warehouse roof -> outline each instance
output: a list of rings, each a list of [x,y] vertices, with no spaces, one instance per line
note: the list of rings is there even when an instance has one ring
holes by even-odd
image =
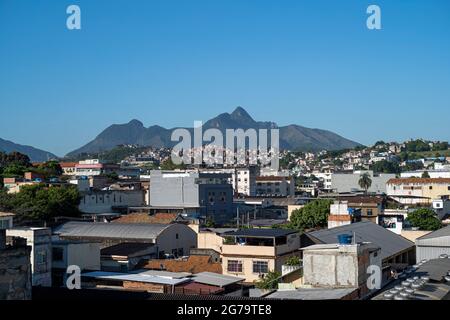
[[[194,275],[192,279],[194,282],[215,286],[222,287],[243,281],[245,280],[244,278],[240,278],[238,277],[225,275],[209,272],[202,272]]]
[[[121,256],[126,257],[145,252],[149,249],[154,246],[154,244],[144,243],[136,243],[130,242],[128,243],[122,243],[101,249],[101,255],[104,256]]]
[[[95,271],[95,272],[82,273],[82,277],[88,277],[103,280],[129,281],[137,282],[152,283],[168,285],[175,285],[190,281],[190,279],[183,277],[179,278],[175,278],[163,276],[151,275],[143,273],[119,273],[111,272]]]
[[[307,236],[317,240],[320,243],[326,243],[330,244],[339,242],[337,236],[341,234],[355,234],[355,242],[369,242],[381,248],[381,256],[383,260],[405,250],[414,247],[414,243],[401,236],[398,235],[372,222],[364,221],[365,222],[360,222],[333,228],[320,230],[307,233]]]
[[[58,234],[63,237],[97,238],[119,239],[126,240],[155,240],[161,232],[170,226],[170,224],[133,224],[109,223],[75,222],[68,222],[58,227],[54,230],[54,234]]]
[[[432,232],[420,237],[417,239],[415,239],[419,241],[421,240],[438,238],[443,237],[449,237],[450,235],[450,226],[448,226],[443,228],[442,228]]]

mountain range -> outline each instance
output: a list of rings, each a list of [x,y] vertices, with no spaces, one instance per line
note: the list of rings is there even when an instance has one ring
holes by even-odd
[[[14,151],[19,152],[28,156],[32,162],[42,162],[47,161],[51,159],[57,159],[57,156],[49,152],[29,146],[25,145],[17,144],[13,142],[6,140],[0,138],[0,151],[7,153],[14,152]]]
[[[259,129],[267,129],[278,128],[280,133],[280,148],[297,151],[306,151],[337,150],[349,148],[353,148],[360,145],[359,143],[352,141],[330,131],[319,129],[313,129],[293,124],[285,126],[278,126],[275,122],[259,121],[255,121],[242,107],[238,107],[231,113],[223,113],[214,118],[209,120],[203,124],[203,131],[212,128],[216,128],[223,132],[227,129],[236,129],[241,128],[245,130],[250,128]],[[176,128],[169,129],[156,125],[151,126],[147,128],[138,120],[133,120],[124,124],[114,124],[105,129],[93,140],[80,148],[73,151],[67,154],[68,158],[84,153],[95,153],[109,150],[119,145],[128,144],[157,147],[173,147],[177,142],[171,141],[171,134]],[[192,128],[185,128],[191,131],[192,133]]]

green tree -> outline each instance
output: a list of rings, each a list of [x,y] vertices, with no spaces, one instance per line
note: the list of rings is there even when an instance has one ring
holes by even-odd
[[[370,177],[369,173],[366,172],[361,175],[359,180],[358,183],[361,188],[364,189],[366,194],[367,194],[368,189],[371,187],[372,181]]]
[[[286,261],[285,264],[289,266],[297,266],[301,264],[301,261],[299,257],[297,256],[293,256],[289,257]]]
[[[413,227],[417,227],[421,230],[433,231],[438,229],[442,227],[442,223],[441,222],[434,211],[428,208],[420,208],[408,214],[407,219]]]
[[[424,178],[430,178],[430,176],[428,172],[429,171],[424,171],[421,177]]]
[[[10,164],[4,168],[3,167],[2,173],[3,177],[23,177],[24,173],[29,170],[28,169],[28,168],[24,166],[17,163],[12,163]]]
[[[281,273],[276,271],[269,271],[263,278],[255,282],[255,287],[259,289],[265,290],[276,289],[281,277]]]
[[[332,204],[332,200],[324,199],[319,199],[308,203],[303,207],[299,209],[294,210],[291,215],[290,219],[290,223],[287,224],[286,227],[300,231],[313,228],[323,227],[327,225],[328,217],[330,210],[330,205]]]
[[[209,228],[213,228],[215,227],[215,223],[213,219],[210,217],[209,216],[206,220],[204,226],[205,224],[205,227]]]
[[[170,158],[161,163],[160,168],[161,166],[161,170],[170,170],[181,169],[185,169],[186,167],[186,165],[184,164],[180,164],[178,165],[173,163],[172,159]]]
[[[371,166],[372,170],[377,173],[390,173],[397,174],[401,171],[399,166],[397,162],[396,162],[384,160],[376,162]]]
[[[78,207],[80,200],[80,196],[76,186],[57,186],[47,187],[43,184],[34,184],[36,185],[22,186],[19,193],[10,195],[8,204],[12,212],[16,213],[21,219],[42,220],[48,221],[57,216],[79,216],[80,214]]]

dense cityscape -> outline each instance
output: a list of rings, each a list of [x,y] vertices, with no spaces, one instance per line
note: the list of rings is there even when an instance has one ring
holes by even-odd
[[[72,284],[68,268],[74,264],[81,270],[79,290],[116,290],[118,295],[133,292],[172,296],[187,295],[271,299],[344,299],[382,299],[386,300],[425,299],[440,300],[448,297],[450,260],[447,241],[450,230],[450,150],[447,142],[417,139],[400,143],[379,141],[372,146],[358,146],[352,149],[312,152],[281,151],[279,156],[280,170],[254,165],[174,165],[169,148],[120,145],[89,158],[81,154],[76,157],[34,162],[26,155],[18,152],[0,153],[2,182],[0,196],[2,241],[3,269],[19,270],[12,276],[4,277],[1,282],[13,284],[0,292],[1,299],[25,299],[49,293],[53,289],[60,294]],[[368,279],[374,275],[366,270],[369,266],[377,266],[380,273],[379,285],[370,287]],[[425,288],[436,288],[435,293],[425,293]]]
[[[365,316],[402,317],[420,307],[428,318],[440,303],[450,300],[450,40],[450,2],[446,0],[373,1],[285,0],[173,0],[169,1],[103,0],[0,0],[0,309],[19,319],[22,312],[44,317],[72,318],[109,317],[129,318],[137,314],[154,319],[268,318],[320,316],[324,313]]]

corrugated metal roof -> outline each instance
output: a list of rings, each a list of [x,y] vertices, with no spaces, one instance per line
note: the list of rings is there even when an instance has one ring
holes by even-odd
[[[104,256],[130,256],[134,254],[139,253],[154,246],[154,244],[144,243],[135,243],[132,242],[128,243],[122,243],[101,249],[101,255]]]
[[[442,228],[435,231],[427,234],[416,239],[416,241],[419,241],[425,239],[432,239],[442,237],[446,237],[450,236],[450,226],[448,226],[443,228]]]
[[[143,269],[131,273],[137,274],[153,276],[165,277],[169,278],[178,279],[183,278],[190,277],[192,274],[188,272],[172,272],[161,270],[151,270]]]
[[[68,222],[54,229],[54,233],[64,237],[106,238],[111,239],[115,238],[132,240],[155,240],[162,231],[170,226],[170,224],[124,224],[81,222]]]
[[[343,226],[306,233],[321,242],[330,244],[339,242],[337,236],[341,234],[351,234],[355,233],[355,242],[370,242],[381,248],[381,257],[384,259],[394,255],[409,248],[414,247],[414,243],[401,236],[398,235],[372,222],[364,221]]]
[[[99,271],[84,273],[81,276],[86,277],[108,280],[127,281],[141,282],[148,283],[153,283],[169,285],[175,285],[190,281],[190,278],[174,278],[150,275],[143,273],[128,274],[124,273],[107,272]]]
[[[210,285],[221,287],[240,282],[245,280],[244,278],[240,278],[238,277],[225,275],[209,272],[200,272],[202,273],[195,274],[192,279],[194,282]]]

